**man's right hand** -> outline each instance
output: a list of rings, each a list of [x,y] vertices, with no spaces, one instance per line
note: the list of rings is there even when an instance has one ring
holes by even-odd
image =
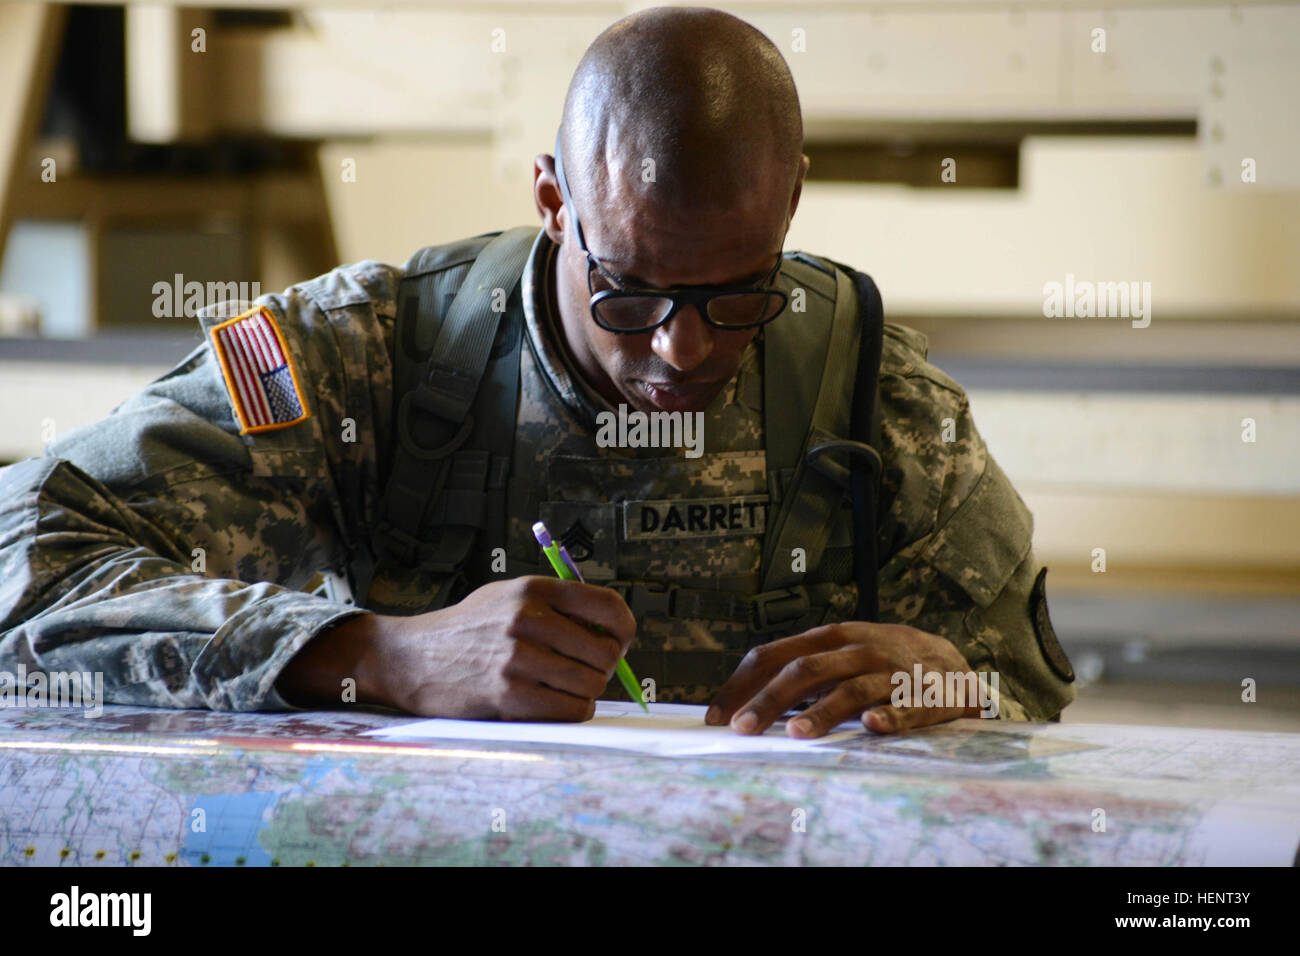
[[[540,576],[527,576],[483,585],[449,608],[409,617],[368,614],[349,619],[315,638],[290,661],[277,681],[277,689],[289,702],[298,706],[331,706],[341,699],[343,679],[351,676],[356,682],[357,702],[377,704],[424,716],[475,719],[582,721],[594,715],[595,704],[634,636],[636,624],[630,609],[615,591],[594,585]],[[602,626],[609,634],[597,633],[583,622]]]

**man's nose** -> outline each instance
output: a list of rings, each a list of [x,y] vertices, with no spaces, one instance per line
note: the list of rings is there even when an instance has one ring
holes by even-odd
[[[704,320],[696,306],[687,304],[669,321],[655,330],[652,339],[652,349],[660,358],[680,371],[689,371],[704,362],[713,350],[713,330]]]

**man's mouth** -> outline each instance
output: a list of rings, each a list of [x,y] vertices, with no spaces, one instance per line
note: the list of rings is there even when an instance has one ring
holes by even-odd
[[[719,383],[709,382],[693,385],[676,385],[668,383],[654,383],[639,381],[635,383],[640,391],[647,396],[652,404],[665,411],[687,411],[698,410],[701,402],[717,389]]]

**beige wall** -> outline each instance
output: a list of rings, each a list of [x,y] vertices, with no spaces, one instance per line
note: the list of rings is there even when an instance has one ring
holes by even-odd
[[[493,164],[494,149],[485,137],[466,136],[446,139],[415,138],[394,141],[330,143],[320,151],[322,173],[342,261],[373,259],[400,264],[422,246],[463,238],[486,232],[539,221],[531,197],[531,156],[521,154],[507,178]],[[356,182],[342,181],[344,160],[355,160]],[[537,150],[550,152],[549,143]]]
[[[813,183],[806,188],[787,246],[823,253],[872,273],[891,313],[1041,315],[1043,284],[1073,274],[1078,280],[1151,282],[1154,322],[1166,318],[1242,318],[1300,311],[1300,192],[1210,189],[1204,182],[1196,145],[1191,140],[1042,138],[1027,139],[1022,155],[1022,189],[969,191]],[[400,262],[420,246],[537,220],[531,197],[531,153],[519,153],[508,176],[494,164],[495,148],[485,140],[469,137],[456,141],[417,139],[396,142],[331,143],[320,154],[341,254],[346,261],[369,258]],[[357,182],[341,182],[343,159],[356,160]],[[549,153],[550,142],[539,142],[533,149]]]

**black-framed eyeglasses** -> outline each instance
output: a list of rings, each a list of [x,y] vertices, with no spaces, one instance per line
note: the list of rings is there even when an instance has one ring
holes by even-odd
[[[656,289],[628,287],[602,265],[587,247],[576,209],[567,185],[557,136],[555,150],[555,169],[563,200],[569,212],[577,242],[588,261],[588,287],[591,294],[590,308],[594,321],[605,330],[620,334],[634,334],[652,331],[672,319],[685,304],[695,305],[708,325],[730,331],[757,328],[775,319],[784,311],[788,298],[785,292],[771,286],[780,270],[784,256],[779,253],[773,270],[757,285],[747,283],[717,286],[703,285]],[[598,277],[602,278],[613,288],[598,288]]]

